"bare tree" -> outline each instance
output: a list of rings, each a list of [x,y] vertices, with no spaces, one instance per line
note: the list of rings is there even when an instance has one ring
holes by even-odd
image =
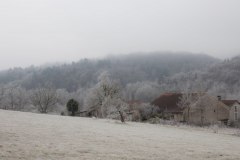
[[[190,113],[191,107],[199,98],[199,94],[197,93],[193,93],[186,91],[188,92],[183,93],[181,97],[180,98],[180,102],[179,100],[178,106],[184,110],[184,122],[185,120],[188,124],[189,123]]]
[[[28,102],[28,92],[23,88],[21,87],[17,87],[13,89],[11,95],[12,98],[11,98],[13,101],[14,106],[15,104],[14,109],[16,110],[20,110],[24,109],[24,108]]]
[[[0,87],[0,100],[1,108],[5,109],[14,110],[23,110],[25,106],[27,103],[28,99],[28,95],[26,90],[19,86],[15,85],[6,85],[8,86]]]
[[[33,105],[37,106],[40,113],[47,113],[50,107],[54,106],[57,102],[58,98],[57,95],[56,90],[49,88],[39,88],[35,90],[32,93],[31,100],[33,104]]]
[[[200,110],[200,125],[203,126],[204,124],[204,118],[205,120],[204,112],[206,111],[206,107],[207,107],[209,102],[207,101],[206,100],[204,96],[203,96],[199,98],[198,103],[196,103],[195,108],[199,110]]]
[[[0,108],[3,109],[7,109],[5,103],[5,101],[6,97],[5,99],[6,94],[5,96],[6,92],[6,88],[4,86],[0,86]]]
[[[7,90],[6,97],[6,101],[7,101],[6,105],[7,109],[14,110],[15,110],[15,105],[16,107],[15,102],[15,96],[14,98],[15,91],[14,93],[15,89],[15,86],[10,86]]]

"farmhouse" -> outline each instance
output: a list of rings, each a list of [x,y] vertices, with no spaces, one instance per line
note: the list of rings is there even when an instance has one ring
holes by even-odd
[[[199,125],[207,125],[214,124],[220,122],[227,124],[229,117],[229,107],[227,106],[223,103],[216,97],[211,96],[207,94],[204,95],[198,98],[198,100],[193,104],[191,106],[189,121],[191,123]]]
[[[167,93],[163,94],[152,102],[151,104],[154,105],[159,108],[159,111],[162,116],[162,118],[166,119],[173,120],[180,122],[186,122],[199,125],[207,125],[216,123],[220,121],[226,123],[228,123],[227,122],[229,118],[229,107],[226,105],[216,97],[213,97],[205,93],[200,94],[194,93],[190,93],[191,101],[187,101],[187,103],[180,105],[182,101],[186,94],[180,93]]]
[[[223,103],[229,107],[229,125],[240,125],[240,102],[237,100],[222,100]]]

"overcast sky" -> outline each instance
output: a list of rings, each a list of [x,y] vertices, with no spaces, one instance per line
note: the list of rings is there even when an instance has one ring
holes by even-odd
[[[228,57],[240,53],[240,0],[0,0],[0,69],[4,69],[16,66],[28,66],[32,64],[37,65],[52,62],[76,61],[82,58],[101,57],[110,54],[128,53],[140,51],[186,51],[198,53],[206,53],[218,57]]]

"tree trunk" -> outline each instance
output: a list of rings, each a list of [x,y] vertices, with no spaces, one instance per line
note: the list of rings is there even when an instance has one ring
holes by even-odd
[[[74,116],[75,116],[75,112],[73,110],[71,115]]]
[[[122,124],[123,123],[125,123],[125,120],[122,112],[120,110],[119,112]]]
[[[201,126],[203,126],[204,117],[203,114],[203,110],[201,108]]]
[[[190,115],[190,107],[188,107],[187,112],[187,124],[189,124],[189,121],[190,117],[189,119]]]

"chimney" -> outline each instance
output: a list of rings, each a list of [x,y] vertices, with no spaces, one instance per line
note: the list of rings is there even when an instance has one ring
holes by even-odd
[[[221,100],[221,96],[219,94],[217,97],[220,102]]]

